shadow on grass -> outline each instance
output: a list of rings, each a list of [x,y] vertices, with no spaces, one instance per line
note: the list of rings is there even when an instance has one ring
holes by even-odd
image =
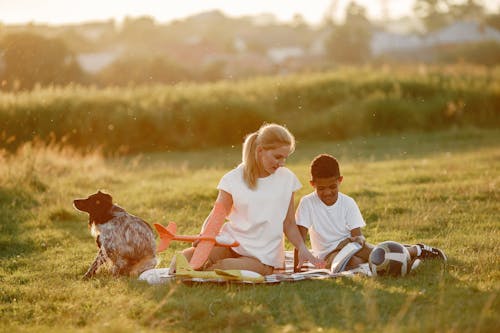
[[[497,297],[494,293],[482,290],[457,278],[437,262],[425,262],[418,270],[403,278],[380,277],[376,278],[360,277],[283,283],[275,285],[197,284],[189,286],[176,282],[158,286],[151,286],[130,280],[129,290],[154,302],[155,306],[148,309],[142,309],[140,322],[142,326],[159,329],[174,329],[180,331],[262,331],[283,329],[290,332],[326,330],[345,331],[444,331],[454,328],[459,331],[490,330],[500,323],[491,313]],[[462,313],[467,308],[467,314]]]
[[[295,313],[296,318],[284,315],[284,308],[274,315],[274,321],[282,325],[289,323],[303,330],[310,330],[319,327],[342,331],[352,331],[354,327],[362,331],[407,331],[410,327],[412,331],[448,331],[454,327],[459,331],[489,331],[498,326],[499,320],[491,313],[498,295],[493,292],[479,289],[476,284],[462,280],[456,276],[456,270],[467,264],[453,261],[450,263],[455,266],[453,271],[438,261],[426,261],[414,272],[403,278],[384,277],[370,278],[339,279],[329,284],[324,281],[316,281],[292,291],[287,295],[282,294],[283,299],[291,300],[289,312]],[[274,302],[270,307],[280,307],[279,302]],[[466,316],[463,309],[467,309]],[[423,322],[420,318],[427,318]]]
[[[360,137],[347,140],[327,142],[307,142],[298,145],[297,150],[291,158],[292,163],[309,163],[317,154],[326,153],[333,155],[341,161],[375,162],[396,159],[423,158],[445,153],[455,153],[475,151],[479,148],[496,147],[500,138],[499,131],[469,128],[465,129],[423,133],[404,133],[380,136],[373,135],[365,137]],[[425,182],[430,180],[423,179],[420,181]]]
[[[32,216],[30,210],[38,205],[37,200],[25,190],[20,189],[0,187],[0,259],[10,258],[21,253],[30,253],[35,249],[35,245],[30,241],[23,228],[23,224]]]
[[[71,201],[63,208],[59,207],[53,208],[49,213],[48,217],[51,222],[53,227],[63,231],[65,234],[69,234],[76,241],[84,243],[86,242],[95,244],[94,239],[90,234],[90,231],[88,227],[88,214],[82,212],[78,212],[72,205],[72,201]]]
[[[74,279],[81,279],[93,261],[98,251],[95,239],[92,235],[88,226],[88,214],[86,213],[77,211],[73,206],[73,201],[68,199],[68,202],[58,206],[53,207],[48,210],[48,217],[52,229],[57,230],[57,235],[64,235],[64,239],[57,242],[59,243],[64,242],[64,245],[58,245],[64,247],[68,262],[71,261],[73,268],[68,276]],[[103,282],[107,281],[111,282],[114,278],[110,275],[108,265],[104,265],[99,272]]]

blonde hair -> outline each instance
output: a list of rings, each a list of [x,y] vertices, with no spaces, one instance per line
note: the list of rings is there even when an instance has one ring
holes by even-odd
[[[242,161],[244,165],[243,176],[245,183],[253,190],[256,186],[259,171],[259,167],[256,152],[257,145],[266,150],[275,149],[284,146],[290,146],[290,154],[295,150],[295,138],[285,127],[275,124],[265,124],[260,127],[258,131],[252,133],[246,136],[243,146]]]

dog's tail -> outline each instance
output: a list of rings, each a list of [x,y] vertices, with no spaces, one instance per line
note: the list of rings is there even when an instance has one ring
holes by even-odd
[[[158,259],[156,257],[152,256],[148,256],[141,259],[136,263],[134,264],[130,270],[129,275],[134,277],[138,276],[145,271],[151,269],[155,268],[158,263]]]
[[[176,226],[175,222],[170,222],[167,227],[164,227],[163,225],[155,223],[154,226],[160,237],[160,243],[159,243],[157,248],[157,252],[161,252],[168,248],[169,246],[170,241],[175,237],[176,230]]]

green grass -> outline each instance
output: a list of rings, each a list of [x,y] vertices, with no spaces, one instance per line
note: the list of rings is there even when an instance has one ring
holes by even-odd
[[[158,153],[106,159],[96,154],[83,156],[71,150],[57,146],[27,145],[16,154],[0,153],[0,318],[0,332],[159,332],[172,331],[303,332],[497,332],[500,325],[499,279],[499,191],[500,134],[498,130],[465,129],[433,133],[367,137],[344,141],[300,142],[287,164],[297,174],[304,185],[297,195],[297,200],[311,190],[308,184],[308,163],[317,153],[328,152],[339,158],[344,179],[341,190],[356,199],[367,222],[364,233],[372,244],[389,239],[407,243],[424,242],[443,248],[450,258],[446,268],[438,262],[426,262],[406,278],[370,278],[362,277],[283,284],[270,286],[209,285],[187,286],[179,283],[151,286],[129,278],[112,278],[105,270],[91,281],[79,280],[96,254],[96,248],[87,228],[86,216],[72,209],[72,199],[86,196],[99,188],[110,192],[117,203],[151,223],[177,221],[179,232],[186,234],[196,233],[215,199],[217,182],[224,173],[240,162],[240,147],[228,147],[203,151]],[[173,243],[170,249],[161,254],[163,268],[167,266],[173,253],[183,248],[186,243]]]

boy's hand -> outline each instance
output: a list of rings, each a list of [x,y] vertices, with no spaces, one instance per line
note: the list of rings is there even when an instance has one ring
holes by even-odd
[[[305,261],[308,261],[318,268],[324,268],[327,264],[322,260],[312,255],[312,254],[307,248],[304,244],[303,246],[302,245],[298,250],[298,263],[297,268],[300,269]]]
[[[364,236],[360,235],[361,236],[353,236],[349,237],[350,241],[352,242],[356,242],[360,244],[362,246],[364,246],[366,240]]]

